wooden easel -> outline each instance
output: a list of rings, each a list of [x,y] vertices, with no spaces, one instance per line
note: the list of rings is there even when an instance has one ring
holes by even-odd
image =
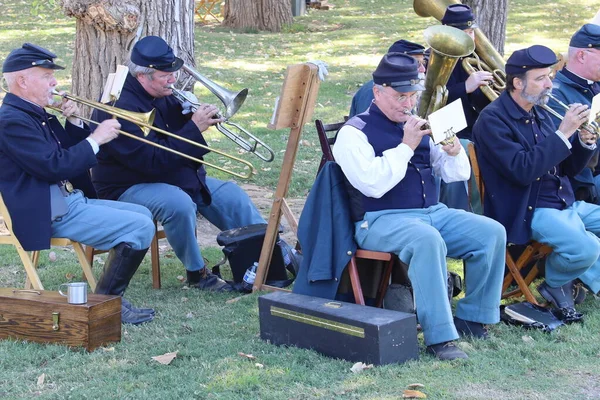
[[[268,126],[271,129],[291,128],[288,140],[281,171],[270,215],[254,284],[253,291],[264,290],[282,290],[273,286],[265,285],[266,278],[277,236],[282,212],[285,216],[290,226],[296,235],[298,226],[297,222],[285,200],[288,191],[303,126],[312,116],[320,84],[318,76],[318,67],[310,63],[292,65],[288,67],[273,120]]]

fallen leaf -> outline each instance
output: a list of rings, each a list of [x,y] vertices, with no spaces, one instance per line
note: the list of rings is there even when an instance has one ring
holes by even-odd
[[[154,360],[164,365],[168,365],[176,358],[178,351],[170,353],[168,353],[162,354],[164,355],[156,356],[152,357]]]
[[[49,260],[52,261],[56,261],[57,257],[55,252],[53,251],[51,251],[48,255]]]
[[[354,373],[359,373],[366,369],[368,369],[373,368],[373,364],[368,364],[368,365],[362,362],[357,362],[351,367],[351,371]]]
[[[238,352],[238,356],[239,355],[242,357],[244,357],[250,360],[256,360],[256,357],[251,354],[246,354],[242,352]]]
[[[255,363],[255,366],[260,369],[264,368],[264,365],[260,363]]]
[[[186,314],[186,318],[190,319],[195,317],[194,316],[193,312],[188,312],[190,313]]]
[[[424,399],[428,397],[424,394],[424,393],[417,390],[404,390],[403,393],[402,397],[405,398],[409,398]]]
[[[68,280],[72,280],[74,278],[74,274],[70,273],[67,273],[65,276],[66,279]]]
[[[230,304],[238,302],[243,296],[238,296],[240,297],[233,298],[226,301],[226,304]]]
[[[181,302],[188,302],[189,299],[186,297],[182,297],[181,300]]]
[[[37,387],[42,387],[44,385],[45,377],[45,373],[42,373],[37,379]]]
[[[522,338],[523,342],[528,343],[532,343],[536,341],[530,336],[526,335],[524,336],[522,336]]]
[[[415,383],[407,385],[407,388],[410,389],[424,388],[425,386],[422,384],[418,383]]]
[[[183,282],[187,279],[186,278],[180,275],[178,277],[177,275],[177,280],[181,281],[179,282]]]
[[[115,348],[114,347],[110,347],[108,348],[104,347],[101,349],[105,352],[114,352],[115,350]]]

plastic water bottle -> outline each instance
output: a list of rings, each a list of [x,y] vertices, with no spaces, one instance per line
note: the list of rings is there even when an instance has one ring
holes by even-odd
[[[254,262],[252,266],[247,269],[244,275],[242,285],[244,290],[251,292],[252,290],[256,275],[256,273],[258,266],[258,262]]]

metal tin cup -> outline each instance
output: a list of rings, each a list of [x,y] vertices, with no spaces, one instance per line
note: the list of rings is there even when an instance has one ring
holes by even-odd
[[[83,304],[87,303],[87,282],[74,282],[72,283],[65,283],[60,285],[59,290],[59,294],[67,298],[68,304]],[[67,286],[67,293],[65,294],[60,290],[63,286]]]

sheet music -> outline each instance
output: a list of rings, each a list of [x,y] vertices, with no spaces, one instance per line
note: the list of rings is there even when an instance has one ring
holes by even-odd
[[[437,144],[454,136],[459,132],[467,127],[467,124],[461,99],[457,99],[451,103],[428,115],[428,121],[432,131],[432,135],[434,143]]]

